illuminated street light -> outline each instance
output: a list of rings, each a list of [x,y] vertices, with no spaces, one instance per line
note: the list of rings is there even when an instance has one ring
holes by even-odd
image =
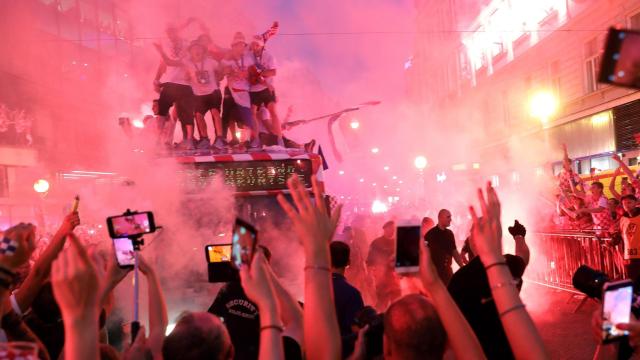
[[[533,95],[531,99],[529,104],[530,108],[530,115],[535,118],[540,120],[543,124],[547,122],[556,112],[558,107],[558,101],[554,95],[550,92],[542,91],[544,92],[539,92]]]
[[[371,211],[375,214],[385,213],[389,210],[388,209],[387,205],[383,202],[379,200],[374,200],[372,204]]]
[[[50,185],[48,181],[44,179],[38,179],[33,185],[34,191],[35,191],[40,194],[48,192]]]
[[[423,156],[419,156],[415,158],[414,163],[415,167],[419,170],[424,170],[426,167],[428,163],[426,158]]]
[[[358,120],[355,119],[351,121],[350,126],[354,130],[359,128],[360,126],[360,124]]]
[[[379,151],[379,148],[375,147],[371,149],[371,152],[375,154],[379,153],[380,149]]]
[[[339,175],[343,175],[346,173],[342,170],[340,170],[339,173]]]
[[[390,169],[389,166],[384,166],[383,170],[384,169],[386,171],[388,171]]]

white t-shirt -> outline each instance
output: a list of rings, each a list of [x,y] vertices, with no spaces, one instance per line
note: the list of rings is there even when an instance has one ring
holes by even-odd
[[[161,76],[161,83],[172,83],[186,85],[190,85],[187,73],[182,66],[172,66],[167,64],[166,72]],[[170,41],[165,42],[164,48],[170,58],[176,60],[184,62],[187,57],[187,44],[184,39],[180,39],[176,44]]]
[[[194,95],[209,95],[219,88],[215,75],[215,73],[218,67],[218,62],[210,57],[206,57],[201,61],[195,61],[191,59],[185,60],[185,64],[189,70],[191,85]]]
[[[275,58],[265,49],[263,49],[262,53],[259,57],[252,52],[250,54],[254,57],[254,61],[259,71],[270,70],[276,70],[276,65]],[[268,88],[267,84],[262,84],[251,85],[250,91],[253,92],[261,91]],[[265,77],[265,80],[268,85],[273,86],[274,76]]]
[[[250,85],[248,78],[244,78],[227,76],[227,85],[231,92],[234,99],[237,104],[246,107],[251,107],[250,97],[249,94]],[[226,59],[221,62],[225,66],[230,66],[234,72],[247,72],[248,67],[255,64],[253,54],[249,51],[245,51],[240,59]]]

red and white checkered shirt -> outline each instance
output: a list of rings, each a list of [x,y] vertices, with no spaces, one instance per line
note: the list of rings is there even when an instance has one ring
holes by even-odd
[[[591,213],[595,229],[609,231],[615,223],[608,208],[608,199],[603,195],[598,199],[591,197],[589,197],[587,206],[590,208],[596,208],[600,207],[604,208],[604,211],[595,213]]]

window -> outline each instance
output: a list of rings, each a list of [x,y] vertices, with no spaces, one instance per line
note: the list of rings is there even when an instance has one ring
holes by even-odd
[[[598,75],[600,68],[601,56],[601,42],[599,37],[596,37],[585,44],[585,92],[588,94],[598,90],[601,86],[598,82]]]
[[[9,193],[8,184],[8,180],[7,167],[5,166],[0,166],[0,198],[4,197],[8,197]]]
[[[634,14],[628,17],[628,27],[631,29],[640,30],[640,11],[639,11]]]
[[[603,171],[608,170],[613,168],[612,160],[610,156],[603,156],[605,157],[592,158],[591,161],[591,168],[597,169],[595,170],[597,171]]]

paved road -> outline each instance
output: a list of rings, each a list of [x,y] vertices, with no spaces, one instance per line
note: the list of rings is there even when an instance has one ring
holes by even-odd
[[[572,313],[581,299],[573,299],[568,302],[570,294],[566,292],[547,288],[534,284],[526,283],[522,292],[522,297],[535,321],[546,345],[551,354],[552,359],[592,359],[596,346],[591,332],[590,323],[592,314],[600,306],[592,300],[587,301],[578,312]]]

